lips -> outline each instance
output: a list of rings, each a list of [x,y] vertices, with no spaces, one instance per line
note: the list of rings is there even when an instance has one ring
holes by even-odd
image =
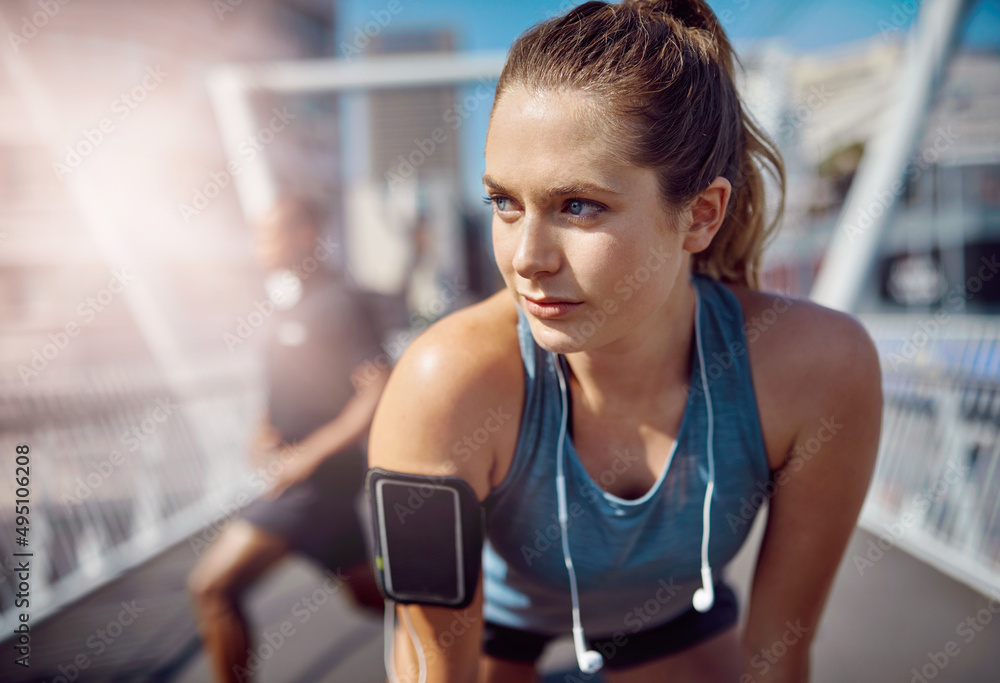
[[[550,297],[536,298],[530,298],[524,295],[521,295],[526,312],[540,319],[553,319],[565,316],[583,304],[579,302],[569,300]]]

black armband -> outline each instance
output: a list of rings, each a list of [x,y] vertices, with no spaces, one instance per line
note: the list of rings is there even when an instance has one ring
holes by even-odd
[[[372,563],[383,596],[396,602],[444,606],[454,608],[465,607],[472,601],[478,582],[482,559],[482,547],[485,534],[483,509],[472,487],[460,477],[418,475],[371,468],[366,473],[365,488],[371,514],[373,553]]]

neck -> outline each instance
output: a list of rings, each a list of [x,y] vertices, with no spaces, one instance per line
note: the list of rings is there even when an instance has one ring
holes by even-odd
[[[567,360],[572,371],[572,379],[579,386],[581,399],[596,414],[620,413],[634,415],[641,406],[655,406],[663,399],[686,387],[690,377],[690,361],[695,331],[696,294],[687,269],[682,269],[673,290],[663,305],[625,337],[596,350],[567,354]]]

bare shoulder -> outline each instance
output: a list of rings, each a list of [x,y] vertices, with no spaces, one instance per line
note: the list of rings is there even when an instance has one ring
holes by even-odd
[[[877,350],[863,325],[854,317],[806,300],[729,284],[729,288],[741,303],[744,315],[748,354],[772,468],[779,466],[787,454],[786,449],[804,432],[815,431],[817,422],[830,415],[848,416],[860,411],[881,414],[881,373]]]
[[[861,323],[851,315],[822,306],[808,300],[732,285],[728,285],[743,307],[748,347],[758,349],[762,360],[778,361],[790,377],[808,375],[815,379],[817,372],[836,383],[853,380],[856,374],[878,374],[879,368],[877,352],[869,335]],[[844,370],[849,371],[848,376],[843,376]]]
[[[455,474],[467,480],[482,498],[491,490],[500,458],[513,450],[519,424],[524,387],[516,327],[517,315],[514,302],[505,290],[484,301],[450,315],[430,327],[411,343],[393,370],[374,418],[369,445],[370,464],[390,469],[429,475]]]

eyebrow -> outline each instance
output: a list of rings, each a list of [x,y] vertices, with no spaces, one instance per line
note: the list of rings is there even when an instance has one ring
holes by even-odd
[[[603,185],[592,183],[583,182],[549,188],[542,192],[540,196],[551,197],[577,194],[604,193],[621,195],[622,193],[611,188]],[[496,192],[507,194],[512,194],[508,189],[487,174],[483,176],[482,182],[487,187]]]

